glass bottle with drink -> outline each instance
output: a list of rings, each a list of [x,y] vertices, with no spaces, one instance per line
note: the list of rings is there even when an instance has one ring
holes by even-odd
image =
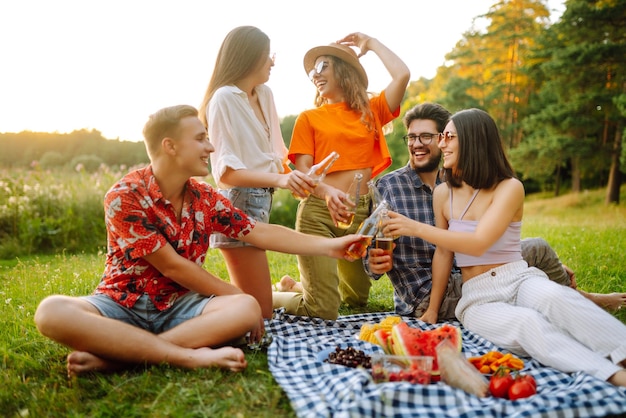
[[[384,233],[383,223],[386,219],[390,219],[386,208],[381,210],[379,218],[379,225],[377,233],[374,242],[374,247],[377,248],[382,249],[386,255],[392,256],[393,248],[393,242],[396,237],[391,236]]]
[[[392,208],[390,204],[381,212],[381,225],[386,220],[389,220],[390,218],[388,211],[393,209]],[[399,235],[391,235],[391,239],[394,240],[398,239],[399,237]],[[382,226],[381,226],[381,230],[382,230]],[[384,235],[387,236],[389,235]]]
[[[377,188],[376,189],[375,184],[373,178],[372,180],[369,180],[367,184],[370,196],[372,203],[372,209],[374,209],[378,206],[379,202],[383,201],[384,200],[381,195]]]
[[[350,245],[346,251],[348,256],[354,260],[362,258],[374,238],[377,234],[379,229],[381,212],[384,210],[388,210],[388,203],[386,200],[382,200],[373,211],[368,218],[363,221],[359,227],[357,234],[362,235],[362,238],[358,241]]]
[[[362,180],[363,176],[362,173],[356,173],[347,193],[347,196],[350,201],[354,202],[355,206],[347,213],[347,222],[338,221],[337,226],[342,229],[347,229],[351,226],[356,213],[358,207],[360,190]]]
[[[319,163],[312,166],[306,174],[314,181],[315,186],[322,182],[325,177],[327,173],[329,168],[333,165],[340,155],[335,151],[333,151],[321,161]],[[293,197],[297,199],[302,199],[302,197],[295,195],[297,194],[292,193]],[[308,196],[311,192],[305,191],[305,194]]]

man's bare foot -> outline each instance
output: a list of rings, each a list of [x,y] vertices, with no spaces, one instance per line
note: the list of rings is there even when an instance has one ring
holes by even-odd
[[[67,365],[68,377],[72,377],[90,372],[111,372],[120,370],[124,367],[121,364],[108,361],[94,355],[88,352],[78,351],[74,351],[67,356]]]
[[[222,348],[212,349],[207,347],[199,348],[194,350],[197,355],[198,364],[194,367],[217,367],[230,370],[234,372],[238,372],[244,370],[247,366],[247,362],[244,354],[242,350],[234,347],[227,346]]]
[[[241,349],[229,346],[214,349],[206,347],[195,349],[190,349],[191,355],[186,359],[185,364],[179,366],[187,368],[198,368],[217,367],[237,372],[244,370],[247,366],[247,362],[244,354]],[[79,375],[91,372],[113,372],[121,370],[128,367],[128,364],[109,361],[101,358],[89,352],[75,351],[68,355],[67,362],[68,377],[72,378]]]
[[[601,307],[609,311],[615,312],[616,311],[622,309],[622,307],[626,305],[626,293],[611,293],[607,294],[599,293],[590,293],[591,297],[591,300]]]
[[[302,293],[303,290],[300,282],[298,282],[288,275],[284,275],[278,283],[276,283],[274,287],[276,291],[283,292],[298,292]]]

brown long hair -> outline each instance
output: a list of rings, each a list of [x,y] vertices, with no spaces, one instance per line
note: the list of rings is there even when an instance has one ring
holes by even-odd
[[[203,124],[208,127],[206,116],[208,105],[215,91],[221,87],[234,84],[256,70],[261,60],[266,59],[269,52],[270,40],[266,34],[254,26],[239,26],[229,32],[223,41],[218,53],[210,80],[203,99],[199,108],[199,117]]]
[[[516,176],[505,153],[500,134],[496,124],[492,117],[486,112],[479,109],[473,108],[460,111],[452,115],[450,119],[454,124],[457,132],[459,145],[458,160],[456,170],[445,169],[445,179],[451,187],[461,187],[461,181],[476,189],[490,189],[501,181]]]

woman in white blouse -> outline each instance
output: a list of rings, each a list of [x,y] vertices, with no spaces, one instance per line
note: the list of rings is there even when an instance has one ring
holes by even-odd
[[[220,47],[213,72],[200,109],[201,120],[207,126],[209,138],[216,150],[211,155],[212,175],[220,192],[236,206],[258,221],[268,223],[269,219],[274,188],[288,189],[295,195],[304,197],[306,192],[311,192],[315,186],[309,176],[297,170],[291,171],[287,164],[287,151],[281,134],[280,125],[271,89],[265,84],[269,79],[271,69],[274,65],[274,55],[270,53],[270,41],[267,35],[254,26],[241,26],[230,31]],[[273,310],[270,271],[265,251],[219,234],[211,235],[211,247],[220,249],[226,261],[231,281],[243,291],[256,297],[261,307],[264,318],[270,318]],[[258,340],[259,336],[251,336],[251,340]]]

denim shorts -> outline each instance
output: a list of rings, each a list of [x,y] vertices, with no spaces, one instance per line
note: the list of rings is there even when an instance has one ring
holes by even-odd
[[[105,294],[97,294],[81,297],[99,310],[102,316],[121,321],[126,323],[146,330],[155,334],[159,334],[175,327],[184,322],[200,315],[206,305],[214,296],[205,297],[190,291],[178,299],[171,308],[164,311],[159,311],[154,305],[152,301],[146,293],[140,297],[132,308],[128,308],[118,303]]]
[[[230,189],[220,189],[219,193],[228,198],[233,205],[241,210],[249,216],[260,222],[269,223],[270,213],[272,203],[274,188],[249,188],[235,187]],[[219,233],[213,233],[210,238],[210,248],[233,248],[246,246],[250,246],[250,244],[231,238]]]

